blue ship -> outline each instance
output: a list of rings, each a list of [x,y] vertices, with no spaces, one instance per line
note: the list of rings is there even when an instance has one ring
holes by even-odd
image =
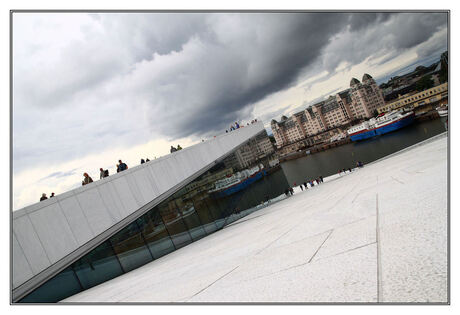
[[[387,114],[377,117],[377,119],[372,118],[372,119],[361,124],[351,127],[348,131],[349,136],[352,141],[357,141],[367,139],[376,136],[380,135],[400,129],[414,122],[415,113],[411,111],[412,112],[403,113],[399,111],[394,111]]]
[[[220,181],[220,183],[216,182],[216,190],[209,191],[213,196],[218,198],[228,196],[233,194],[244,189],[253,183],[261,179],[262,177],[267,175],[265,169],[259,169],[259,170],[244,178],[238,178],[238,176],[234,175],[231,177]]]

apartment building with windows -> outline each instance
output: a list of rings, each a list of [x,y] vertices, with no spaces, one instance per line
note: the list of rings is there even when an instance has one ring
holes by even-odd
[[[300,141],[307,138],[311,138],[313,143],[324,140],[324,136],[318,137],[314,137],[320,134],[324,135],[326,131],[337,128],[347,124],[356,119],[363,119],[370,118],[374,116],[378,107],[384,105],[383,94],[373,78],[368,74],[364,74],[361,82],[355,78],[351,80],[349,89],[339,92],[335,96],[331,96],[327,99],[312,105],[300,112],[294,114],[290,117],[282,116],[281,121],[272,120],[271,126],[278,150],[283,147]]]

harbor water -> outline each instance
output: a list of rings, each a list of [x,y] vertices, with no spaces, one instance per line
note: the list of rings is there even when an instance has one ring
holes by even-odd
[[[320,175],[324,177],[336,174],[342,169],[354,168],[357,161],[361,161],[366,164],[398,151],[446,131],[446,118],[439,119],[421,122],[417,122],[400,130],[358,142],[354,142],[293,160],[286,161],[281,164],[284,173],[290,185],[303,183],[305,181],[317,178]]]

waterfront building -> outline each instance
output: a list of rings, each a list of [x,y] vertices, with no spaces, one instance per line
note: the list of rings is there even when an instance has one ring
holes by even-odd
[[[256,164],[261,160],[269,156],[275,152],[275,150],[267,134],[262,133],[252,139],[246,144],[241,147],[223,161],[223,162],[228,168],[232,168],[236,170],[242,170],[246,168],[250,167]]]
[[[448,86],[447,82],[434,87],[420,92],[401,95],[397,99],[377,108],[378,113],[388,112],[392,110],[403,108],[412,110],[422,106],[430,106],[434,108],[440,104],[446,104],[448,99]]]
[[[276,142],[277,148],[280,148],[285,145],[291,143],[295,142],[304,138],[305,134],[303,129],[301,125],[301,118],[295,114],[288,118],[284,116],[281,117],[281,121],[279,123],[275,120],[271,120],[271,126],[274,137]]]
[[[384,105],[384,101],[382,92],[376,84],[375,80],[368,74],[364,74],[361,82],[353,77],[350,83],[350,88],[340,92],[323,101],[319,102],[308,107],[304,110],[294,114],[290,117],[282,116],[281,121],[272,120],[271,125],[272,131],[276,142],[277,150],[287,146],[289,147],[288,151],[296,150],[305,146],[313,145],[328,140],[323,137],[331,133],[326,132],[348,124],[352,121],[358,119],[366,119],[374,116],[378,107]],[[331,134],[337,134],[335,131]],[[337,132],[341,132],[340,128]]]
[[[215,192],[217,182],[226,179],[235,172],[226,166],[223,160],[248,144],[260,144],[257,149],[262,155],[270,151],[264,139],[268,137],[261,121],[231,132],[115,174],[106,178],[72,190],[13,212],[12,217],[12,302],[50,303],[56,302],[126,273],[211,234],[247,214],[264,200],[282,195],[288,184],[282,172],[266,175],[278,180],[275,184],[262,180],[243,187],[237,193],[221,195]]]
[[[351,97],[352,101],[351,112],[354,119],[365,119],[370,118],[375,116],[376,111],[379,106],[385,105],[382,92],[377,85],[374,79],[368,74],[364,74],[362,79],[362,83],[354,77],[350,82],[351,92]]]

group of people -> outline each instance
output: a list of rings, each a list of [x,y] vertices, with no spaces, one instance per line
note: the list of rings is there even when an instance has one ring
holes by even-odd
[[[42,195],[40,199],[40,201],[42,201],[48,199],[48,196],[47,198],[46,193],[42,193]],[[53,191],[50,196],[50,198],[53,198],[55,195]]]
[[[229,130],[232,131],[240,128],[241,127],[245,127],[243,126],[239,126],[241,125],[237,122],[235,122],[235,124],[230,125],[230,127],[228,131],[227,129],[226,132],[227,134],[229,131]],[[257,122],[257,119],[253,119],[250,123],[248,121],[247,126],[249,126],[251,124],[253,124]]]
[[[301,190],[308,189],[308,183],[310,186],[310,188],[315,186],[315,182],[317,186],[318,185],[324,182],[323,177],[321,175],[316,178],[311,180],[308,180],[304,182],[305,183],[299,185],[301,189]]]
[[[117,173],[128,169],[128,165],[121,160],[119,160],[117,166],[116,164],[117,169]],[[93,182],[93,180],[86,171],[83,175],[84,178],[82,182],[82,186],[86,185]],[[109,176],[109,172],[108,169],[106,169],[100,168],[100,179],[102,179]],[[48,199],[48,198],[44,192],[39,200],[42,201]],[[140,163],[142,164],[150,161],[147,157],[144,161],[143,157]],[[55,196],[54,192],[52,192],[50,198],[51,198]],[[179,145],[178,148],[182,149]]]
[[[351,173],[352,171],[353,170],[349,167],[348,169],[344,168],[343,169],[339,169],[338,172],[339,176],[340,176],[343,174],[341,173],[346,174],[347,171]],[[362,161],[357,161],[356,163],[356,167],[358,168],[362,168],[364,165]]]
[[[299,186],[303,192],[304,189],[308,189],[308,185],[310,185],[310,188],[315,186],[315,184],[318,185],[324,182],[323,177],[324,176],[318,176],[317,178],[310,180],[308,180],[300,184]],[[292,187],[288,187],[287,189],[286,187],[285,194],[286,196],[293,195],[294,191]],[[295,187],[298,185],[295,183],[294,182],[293,187]]]
[[[128,169],[128,167],[126,163],[122,162],[122,160],[118,160],[119,164],[115,165],[117,166],[117,173]],[[84,176],[84,180],[82,181],[82,185],[86,185],[94,181],[92,179],[87,173],[84,173],[83,176]],[[100,168],[100,179],[102,179],[109,176],[109,172],[107,169],[105,170],[102,168]],[[141,159],[141,164],[143,160],[144,159]]]
[[[144,161],[143,157],[140,162],[142,164],[143,164],[150,161],[147,157]]]
[[[177,148],[171,145],[170,152],[171,153],[181,150],[182,150],[182,148],[178,143]]]

